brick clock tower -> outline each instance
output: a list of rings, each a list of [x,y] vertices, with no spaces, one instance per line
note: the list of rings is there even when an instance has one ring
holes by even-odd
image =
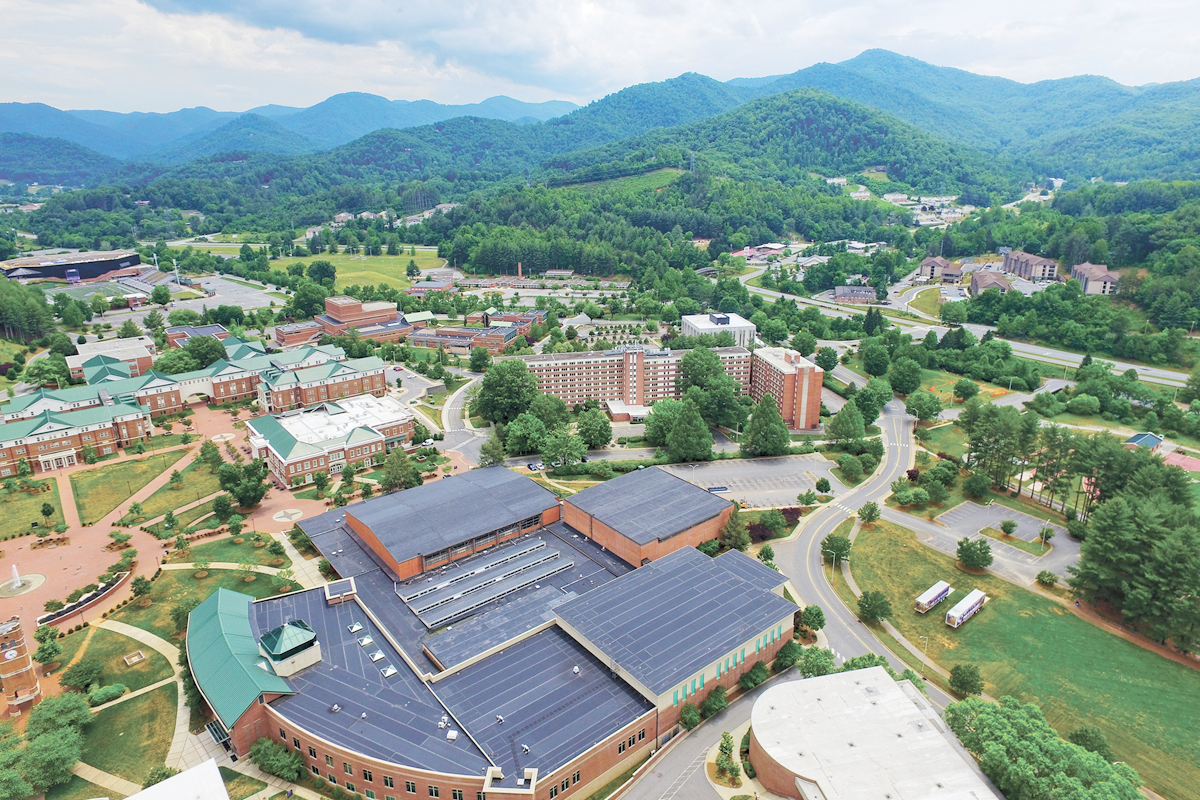
[[[42,695],[35,668],[32,662],[18,616],[14,616],[7,621],[0,624],[0,685],[3,689],[6,715],[12,717],[19,716],[27,711],[41,699]]]

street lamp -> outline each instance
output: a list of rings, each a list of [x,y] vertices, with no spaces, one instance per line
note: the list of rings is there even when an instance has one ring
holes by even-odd
[[[695,483],[694,478],[696,466],[698,465],[692,463],[691,468],[692,472],[691,473],[691,481],[694,485]]]

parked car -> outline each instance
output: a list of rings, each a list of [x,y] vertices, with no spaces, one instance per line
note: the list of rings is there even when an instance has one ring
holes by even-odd
[[[533,468],[536,471],[540,471],[545,469],[545,465],[541,462],[537,462]]]
[[[435,440],[431,439],[427,439],[422,442],[421,446],[426,447],[433,446]]]
[[[536,471],[539,469],[539,465],[533,462],[527,463],[527,469],[531,471]]]

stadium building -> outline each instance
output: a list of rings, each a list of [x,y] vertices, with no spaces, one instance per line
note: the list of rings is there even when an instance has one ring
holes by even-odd
[[[698,703],[717,685],[729,688],[758,661],[769,661],[793,633],[794,604],[782,597],[783,576],[738,552],[713,559],[685,546],[637,568],[562,520],[558,498],[532,480],[501,467],[490,467],[333,511],[297,523],[341,576],[326,586],[260,601],[222,589],[191,613],[187,636],[190,670],[216,717],[208,732],[239,756],[263,736],[299,753],[309,774],[368,798],[534,798],[585,797],[655,751],[679,731],[678,717],[685,703]],[[655,484],[669,508],[687,501],[681,485]],[[623,529],[639,523],[632,517],[608,522]]]
[[[132,250],[99,251],[19,258],[0,262],[0,267],[7,278],[14,280],[56,279],[61,280],[89,280],[104,277],[112,277],[112,273],[128,270],[131,275],[139,273],[140,255]]]

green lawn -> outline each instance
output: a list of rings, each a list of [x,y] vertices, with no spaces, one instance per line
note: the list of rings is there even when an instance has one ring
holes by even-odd
[[[856,540],[851,564],[861,590],[878,589],[888,595],[895,611],[890,620],[911,643],[928,636],[928,655],[948,669],[961,662],[978,665],[987,684],[986,691],[995,697],[1010,695],[1041,706],[1048,721],[1063,734],[1081,725],[1095,725],[1103,731],[1117,756],[1138,770],[1147,786],[1168,797],[1192,797],[1200,777],[1200,740],[1195,731],[1195,720],[1200,719],[1200,674],[1123,640],[1079,618],[1055,602],[991,575],[975,576],[958,571],[950,557],[919,545],[911,530],[879,522],[873,529],[863,529]],[[948,603],[954,602],[976,587],[988,593],[992,600],[979,614],[957,630],[944,625],[945,603],[924,616],[912,611],[914,597],[942,578],[956,589]]]
[[[220,491],[219,480],[207,464],[196,459],[181,471],[184,481],[183,485],[178,488],[173,488],[168,485],[162,486],[143,502],[143,519],[150,520],[164,514],[169,510],[173,510]],[[126,515],[121,524],[132,524],[133,520]]]
[[[175,631],[170,612],[175,605],[186,599],[193,599],[200,603],[218,589],[223,587],[259,598],[266,597],[277,593],[278,583],[272,576],[256,575],[252,582],[245,582],[245,576],[238,570],[211,570],[206,578],[195,578],[190,570],[173,570],[163,572],[154,583],[151,592],[147,595],[153,603],[146,607],[139,606],[139,601],[132,602],[109,617],[148,631],[168,640],[179,641],[173,637]]]
[[[132,692],[172,676],[172,667],[166,658],[159,653],[122,634],[96,627],[88,639],[83,631],[70,635],[62,642],[71,642],[71,648],[65,646],[61,662],[64,668],[82,647],[81,657],[98,661],[103,668],[101,685],[123,684]],[[125,664],[124,657],[139,650],[145,654],[145,659],[131,666]]]
[[[978,533],[1036,556],[1042,556],[1051,550],[1051,547],[1043,545],[1040,540],[1031,542],[1014,536],[1007,536],[1000,530],[990,527],[984,527]]]
[[[154,766],[164,763],[173,736],[176,715],[177,685],[171,684],[100,711],[85,729],[83,760],[90,765],[141,785],[148,771]]]
[[[212,563],[224,562],[237,564],[251,563],[283,569],[291,566],[291,560],[285,555],[277,564],[277,558],[269,553],[266,547],[255,547],[250,538],[251,532],[247,529],[240,538],[246,539],[240,545],[234,542],[235,537],[223,535],[193,546],[189,548],[188,555],[182,558],[173,553],[170,562],[207,560]]]
[[[176,515],[176,522],[175,533],[193,527],[199,530],[206,530],[219,525],[215,517],[211,517],[202,523],[200,521],[212,514],[212,500]],[[160,536],[164,532],[163,524],[159,522],[147,527],[155,536]]]
[[[940,314],[940,301],[939,303],[940,290],[937,286],[919,292],[909,304],[910,307],[927,315],[937,318]]]
[[[164,471],[169,469],[187,454],[188,450],[176,450],[148,456],[139,460],[129,461],[77,472],[71,475],[71,481],[80,518],[85,522],[96,522],[123,503],[139,490]]]
[[[0,339],[0,363],[7,363],[12,362],[17,353],[25,351],[27,346],[23,344]],[[7,398],[6,390],[16,385],[19,380],[13,380],[6,376],[0,378],[0,392],[5,393],[0,396]],[[32,353],[26,356],[27,364],[29,359],[33,357]]]
[[[28,492],[19,490],[11,493],[0,489],[0,539],[34,530],[31,523],[38,522],[38,531],[47,532],[57,524],[64,521],[61,509],[61,501],[56,482],[48,479],[49,492]],[[41,515],[41,508],[44,503],[49,503],[55,508],[55,512],[48,520]]]
[[[78,776],[72,776],[68,782],[54,787],[47,791],[45,795],[45,800],[92,800],[96,798],[108,798],[112,800],[126,796],[89,782]]]
[[[250,776],[235,771],[223,766],[219,770],[227,792],[229,800],[243,800],[267,788],[267,784]]]
[[[949,423],[940,426],[928,429],[928,438],[924,445],[933,454],[943,452],[960,459],[968,453],[968,442],[966,433],[954,423]]]
[[[160,434],[152,436],[144,445],[147,452],[150,452],[168,447],[184,444],[183,439],[184,433],[173,433],[169,434]],[[182,427],[182,423],[178,421],[172,422],[173,430],[178,430]],[[129,448],[125,448],[126,453],[133,454]],[[196,440],[196,434],[192,434],[192,441]]]
[[[405,252],[397,256],[369,256],[323,253],[319,255],[300,258],[284,258],[272,263],[272,269],[286,270],[288,265],[299,262],[310,264],[317,259],[333,263],[336,270],[336,289],[351,285],[374,285],[383,284],[399,289],[406,289],[413,284],[407,279],[405,271],[410,260],[416,261],[418,267],[424,270],[444,267],[447,263],[432,251],[418,250],[414,256]]]

